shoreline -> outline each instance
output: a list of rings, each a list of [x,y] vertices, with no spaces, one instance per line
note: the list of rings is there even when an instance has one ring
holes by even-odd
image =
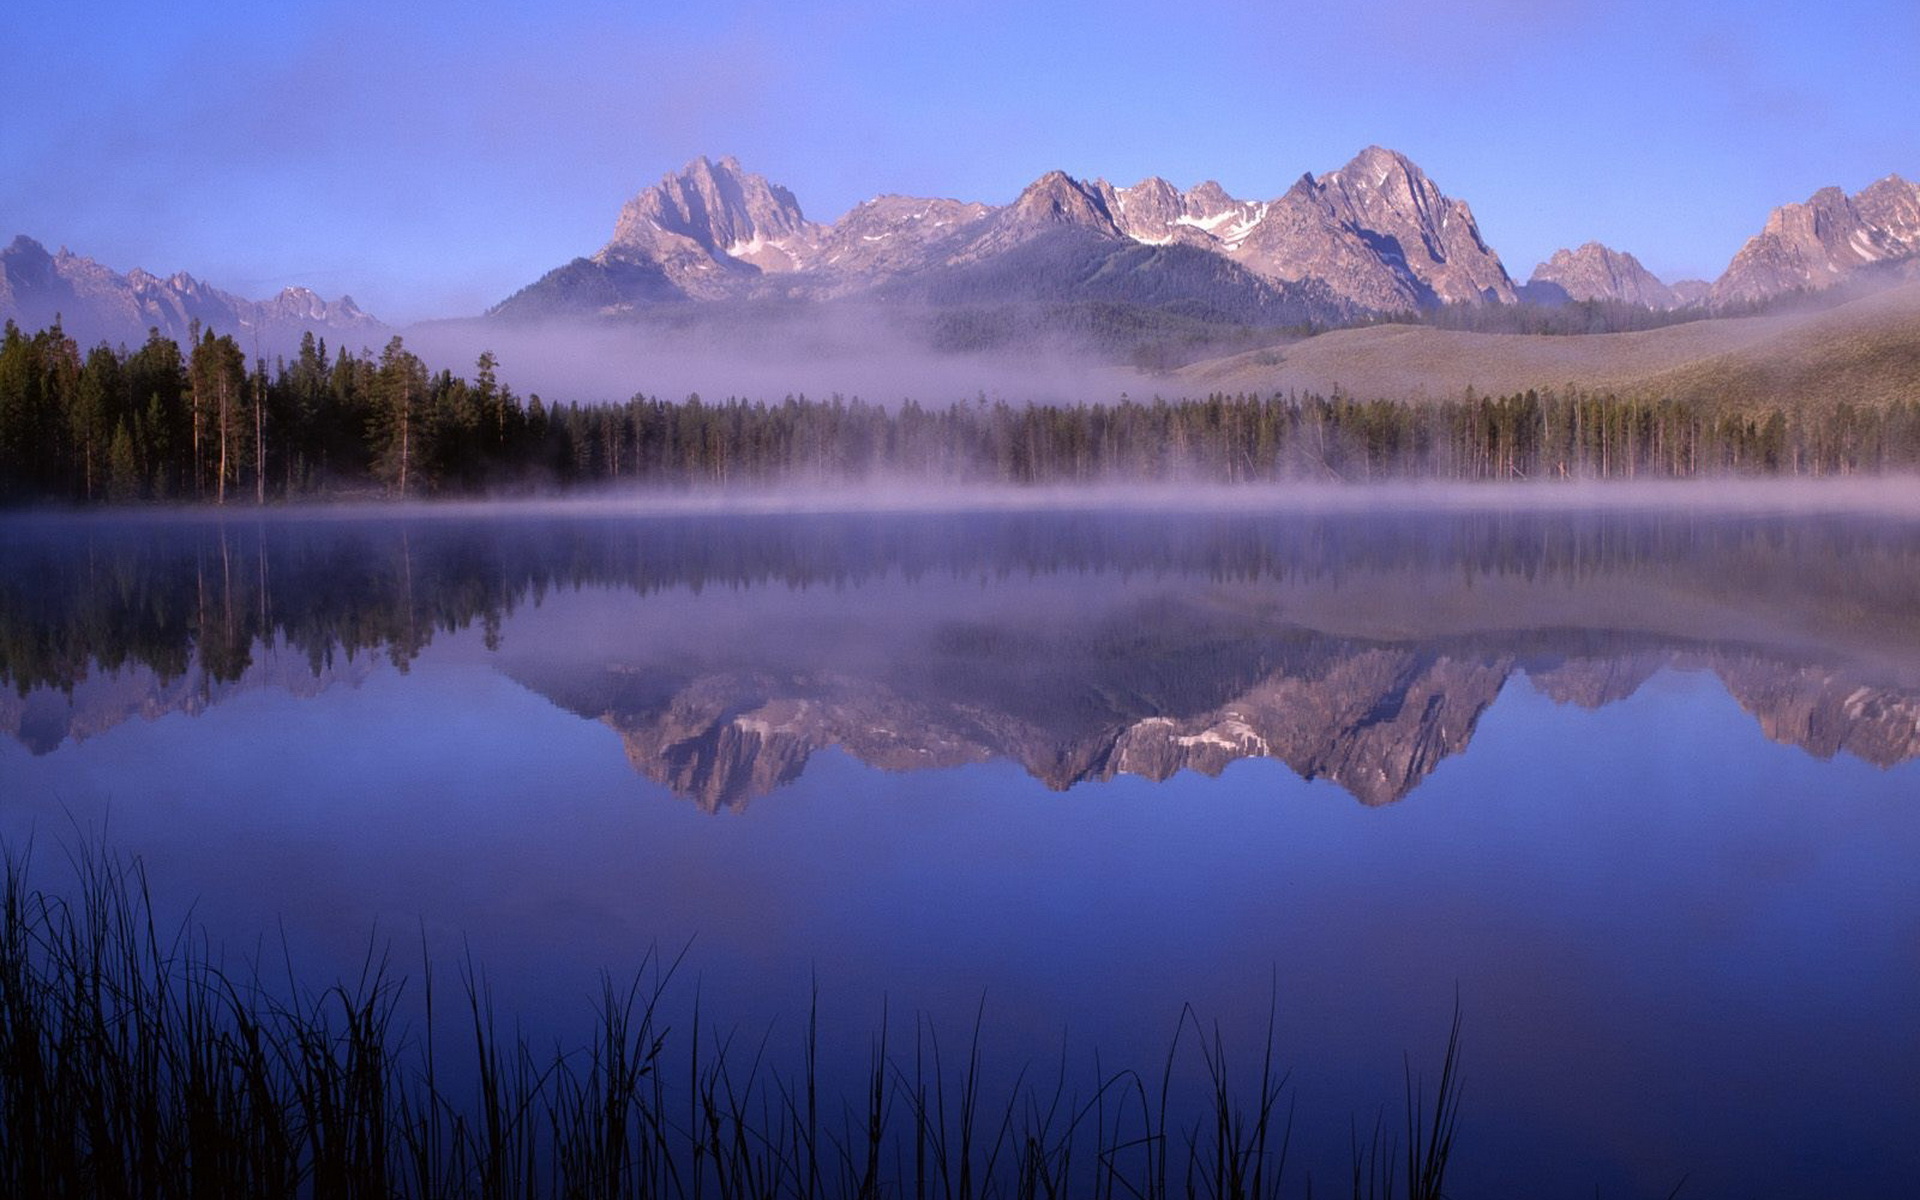
[[[1192,483],[1053,485],[960,484],[918,489],[906,480],[836,485],[596,489],[549,495],[396,500],[372,495],[301,498],[265,504],[152,503],[0,507],[0,522],[51,520],[258,520],[546,518],[639,518],[715,515],[964,515],[970,513],[1178,513],[1276,517],[1354,514],[1521,512],[1535,514],[1863,515],[1920,519],[1920,476],[1881,476],[1445,482],[1403,481],[1356,483]]]

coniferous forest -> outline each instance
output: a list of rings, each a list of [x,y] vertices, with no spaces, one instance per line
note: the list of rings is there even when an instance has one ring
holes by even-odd
[[[660,398],[639,394],[621,404],[549,404],[501,384],[492,354],[480,356],[471,379],[430,369],[395,336],[380,353],[333,351],[309,334],[292,360],[249,360],[233,337],[202,331],[184,347],[154,332],[138,349],[81,348],[57,326],[29,335],[9,323],[0,339],[0,501],[92,504],[149,501],[258,504],[319,495],[378,495],[394,498],[530,492],[604,485],[764,485],[882,480],[1029,485],[1143,481],[1219,482],[1676,478],[1733,475],[1841,475],[1920,470],[1920,400],[1808,411],[1546,389],[1415,403],[1298,393],[1064,405],[963,401],[942,406],[794,396],[779,402]]]

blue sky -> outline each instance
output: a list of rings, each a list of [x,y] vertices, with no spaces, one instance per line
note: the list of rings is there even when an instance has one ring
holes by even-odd
[[[252,297],[295,283],[354,297],[389,321],[474,313],[567,259],[599,248],[625,198],[699,154],[730,155],[793,191],[810,217],[830,220],[866,197],[887,191],[1004,202],[1049,168],[1122,183],[1158,173],[1185,187],[1211,177],[1239,196],[1265,199],[1377,142],[1410,154],[1446,192],[1471,203],[1485,236],[1519,278],[1555,248],[1595,238],[1634,253],[1664,278],[1715,275],[1772,208],[1830,184],[1853,191],[1890,172],[1920,177],[1920,5],[1911,0],[1842,0],[1826,4],[1668,0],[1377,0],[1347,4],[1233,0],[1191,5],[980,0],[964,5],[835,0],[822,4],[432,1],[393,7],[360,1],[188,0],[178,4],[9,0],[7,63],[0,75],[0,239],[22,232],[124,269],[182,270]]]

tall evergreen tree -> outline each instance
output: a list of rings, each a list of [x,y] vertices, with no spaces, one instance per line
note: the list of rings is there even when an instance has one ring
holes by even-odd
[[[395,335],[383,350],[375,376],[374,456],[377,474],[403,499],[420,486],[415,463],[423,459],[429,445],[422,417],[428,397],[428,374],[420,359],[405,349],[402,337]]]

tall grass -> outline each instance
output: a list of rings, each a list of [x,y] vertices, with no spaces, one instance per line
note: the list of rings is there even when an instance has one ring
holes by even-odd
[[[27,855],[6,851],[0,927],[0,1196],[113,1197],[736,1198],[1248,1198],[1314,1193],[1312,1177],[1287,1177],[1293,1115],[1271,1028],[1245,1083],[1218,1033],[1183,1011],[1157,1070],[1106,1069],[1096,1056],[1089,1083],[1077,1084],[1063,1051],[1058,1068],[990,1093],[980,1018],[958,1053],[921,1017],[903,1048],[883,1011],[860,1086],[845,1096],[822,1095],[817,1001],[792,1070],[775,1065],[767,1038],[751,1043],[704,1020],[697,1000],[684,1037],[670,1027],[662,1004],[682,962],[653,955],[626,985],[604,980],[590,1033],[580,1044],[541,1051],[521,1031],[503,1032],[484,978],[469,957],[450,1006],[423,948],[416,1005],[400,1005],[408,980],[383,952],[370,952],[354,978],[313,990],[284,956],[272,982],[257,962],[233,970],[197,923],[161,924],[140,863],[94,847],[72,854],[75,883],[59,896],[34,887]],[[1458,1011],[1433,1097],[1409,1073],[1404,1146],[1381,1117],[1368,1140],[1353,1139],[1352,1195],[1379,1199],[1440,1197],[1458,1122]],[[1197,1105],[1177,1100],[1176,1078],[1197,1054],[1205,1085]]]

